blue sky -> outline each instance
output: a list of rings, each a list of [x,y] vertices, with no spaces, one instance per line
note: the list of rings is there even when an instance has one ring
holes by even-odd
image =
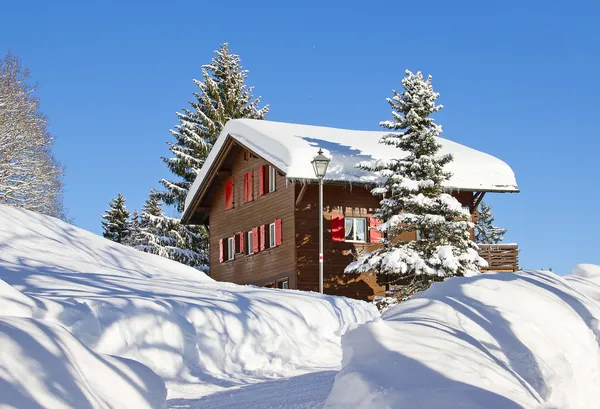
[[[100,215],[116,192],[125,194],[130,209],[139,208],[152,187],[170,174],[159,158],[169,153],[165,144],[176,121],[175,112],[186,106],[195,88],[191,79],[200,77],[200,66],[210,61],[214,49],[227,40],[250,72],[248,81],[272,108],[267,119],[348,128],[378,130],[378,122],[391,116],[385,100],[399,86],[405,68],[432,74],[445,109],[435,117],[444,128],[444,136],[501,158],[515,170],[521,194],[488,194],[485,199],[494,206],[498,224],[508,228],[507,241],[520,243],[523,268],[551,268],[564,275],[577,263],[600,263],[598,205],[600,201],[598,164],[600,116],[597,109],[600,81],[600,1],[502,1],[360,2],[308,1],[288,3],[273,1],[251,2],[244,1],[214,2],[70,1],[39,1],[5,3],[0,18],[0,55],[12,48],[30,69],[39,87],[42,111],[50,118],[52,132],[57,136],[56,155],[66,166],[66,204],[79,227],[100,233]]]

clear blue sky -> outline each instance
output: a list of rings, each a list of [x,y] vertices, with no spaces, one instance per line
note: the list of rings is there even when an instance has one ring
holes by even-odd
[[[200,65],[209,62],[219,43],[227,41],[250,71],[249,82],[271,107],[268,119],[358,129],[378,129],[378,122],[391,116],[385,100],[400,83],[405,68],[431,73],[445,109],[436,118],[445,131],[444,136],[503,159],[515,170],[521,194],[488,194],[485,199],[495,207],[497,223],[510,229],[506,240],[520,243],[523,268],[552,268],[559,273],[568,273],[577,262],[600,263],[600,222],[596,214],[600,201],[598,175],[600,145],[598,103],[600,87],[600,1],[496,1],[366,2],[302,1],[289,5],[276,1],[246,2],[72,1],[41,1],[4,3],[0,20],[0,55],[11,49],[22,58],[40,87],[41,108],[51,121],[51,131],[57,136],[56,155],[66,166],[66,204],[79,227],[100,233],[100,215],[117,191],[125,194],[130,209],[138,208],[161,177],[171,177],[159,157],[168,153],[165,142],[171,138],[168,130],[176,124],[175,111],[187,105],[195,88],[191,79],[200,77]]]

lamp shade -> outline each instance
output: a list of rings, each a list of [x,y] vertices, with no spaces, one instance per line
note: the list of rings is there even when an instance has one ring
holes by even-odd
[[[319,149],[318,154],[311,162],[313,166],[315,173],[316,177],[320,179],[325,176],[330,159],[323,155],[322,151],[323,150]]]

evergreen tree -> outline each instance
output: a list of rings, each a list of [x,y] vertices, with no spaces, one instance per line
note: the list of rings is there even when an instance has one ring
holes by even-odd
[[[433,89],[430,76],[425,80],[420,72],[414,74],[407,70],[402,83],[405,92],[399,93],[395,91],[393,97],[387,100],[392,109],[393,120],[381,122],[382,126],[397,132],[385,135],[379,142],[398,149],[408,155],[399,154],[398,158],[385,162],[358,164],[361,168],[376,172],[383,177],[384,184],[372,190],[373,195],[384,195],[375,216],[383,221],[380,229],[385,233],[381,248],[360,257],[346,268],[346,272],[364,272],[374,270],[379,274],[402,278],[413,277],[412,286],[416,282],[422,283],[416,290],[428,287],[430,282],[452,276],[468,276],[476,274],[487,263],[477,254],[477,246],[470,238],[469,229],[473,227],[459,202],[449,194],[444,192],[443,184],[451,175],[443,169],[452,159],[451,155],[440,155],[441,146],[436,139],[443,131],[429,116],[443,108],[435,103],[439,96]],[[417,240],[404,241],[399,237],[406,232],[418,232]]]
[[[130,225],[129,219],[130,215],[125,205],[125,199],[119,192],[118,196],[109,203],[109,209],[101,216],[103,220],[102,225],[104,230],[103,237],[116,242],[120,243],[124,241],[129,233]]]
[[[493,217],[492,207],[483,202],[482,201],[478,214],[478,218],[475,224],[475,238],[477,243],[486,244],[494,244],[502,242],[507,231],[506,229],[500,228],[494,225],[495,218]]]
[[[162,159],[173,174],[179,178],[175,181],[160,180],[166,190],[156,194],[166,205],[175,205],[179,213],[183,211],[186,196],[190,187],[224,126],[227,120],[241,118],[264,119],[269,107],[259,108],[260,97],[255,99],[252,94],[253,87],[246,86],[247,70],[243,70],[239,56],[230,52],[228,44],[223,43],[211,63],[202,67],[203,81],[193,80],[198,89],[194,94],[194,100],[190,102],[191,109],[184,108],[182,113],[177,113],[179,123],[171,133],[177,142],[167,142],[174,157]]]
[[[203,270],[208,261],[206,238],[181,223],[179,219],[164,215],[161,201],[153,190],[143,206],[141,215],[136,223],[136,227],[131,237],[131,245],[141,251],[161,256]]]

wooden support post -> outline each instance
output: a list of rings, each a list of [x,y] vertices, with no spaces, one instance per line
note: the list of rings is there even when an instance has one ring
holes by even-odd
[[[475,194],[473,208],[473,214],[476,211],[483,198],[484,197],[486,192],[479,192]]]
[[[302,200],[306,190],[308,184],[304,183],[300,191],[297,199],[295,203],[296,206],[300,205],[299,204]]]

